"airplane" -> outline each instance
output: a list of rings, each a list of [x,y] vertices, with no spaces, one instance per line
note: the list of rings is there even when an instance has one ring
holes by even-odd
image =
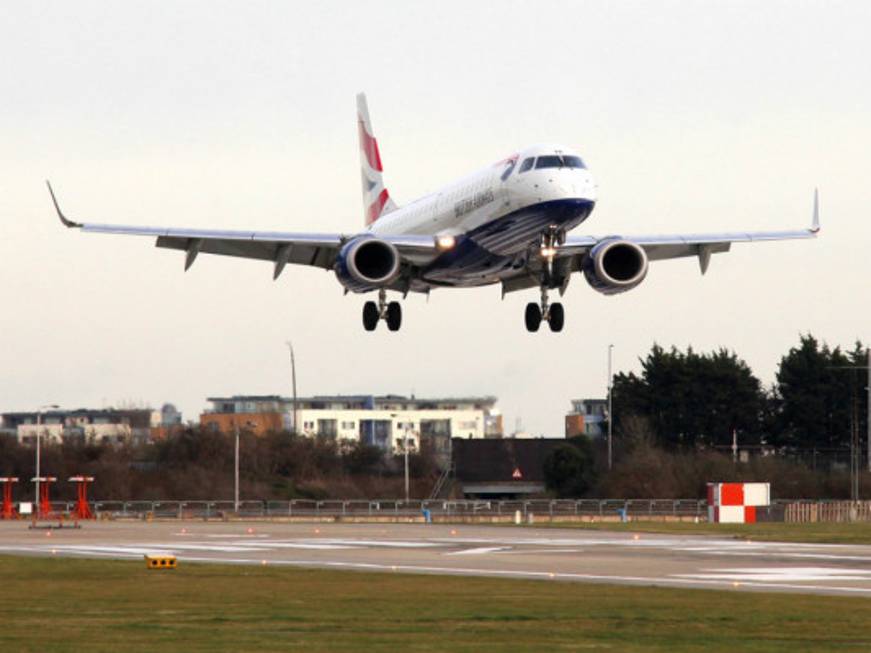
[[[358,125],[365,227],[351,233],[309,233],[142,227],[72,221],[63,214],[50,183],[46,182],[56,211],[64,226],[87,232],[156,237],[156,247],[185,251],[184,270],[188,270],[201,252],[271,261],[275,281],[289,263],[331,269],[346,293],[377,292],[378,301],[365,301],[362,313],[363,329],[373,332],[382,319],[390,331],[399,331],[402,321],[401,303],[387,300],[387,290],[401,293],[403,300],[410,292],[426,293],[439,288],[462,288],[501,284],[502,294],[538,287],[541,301],[527,304],[524,319],[527,331],[537,332],[544,320],[553,332],[562,331],[566,316],[561,302],[549,302],[549,291],[557,290],[562,297],[574,273],[582,274],[593,289],[608,296],[632,290],[645,279],[651,261],[697,256],[702,274],[707,271],[712,254],[728,252],[732,243],[813,238],[820,230],[818,194],[815,190],[811,227],[802,230],[696,234],[627,236],[568,235],[591,215],[597,199],[597,186],[579,153],[560,145],[537,145],[524,149],[403,206],[395,204],[385,184],[381,156],[372,127],[365,94],[357,95]]]

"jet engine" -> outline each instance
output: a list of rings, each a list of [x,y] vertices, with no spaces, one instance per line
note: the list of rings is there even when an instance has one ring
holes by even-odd
[[[400,256],[395,246],[376,237],[362,236],[353,239],[344,245],[338,253],[334,267],[337,278],[344,287],[353,292],[364,292],[387,286],[398,277],[400,270]]]
[[[592,248],[581,265],[587,282],[598,292],[608,295],[620,293],[633,289],[644,280],[648,269],[648,258],[643,248],[632,242],[619,239],[613,239],[600,242]]]

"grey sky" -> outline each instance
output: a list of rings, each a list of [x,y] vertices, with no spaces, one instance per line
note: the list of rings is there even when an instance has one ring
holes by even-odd
[[[49,401],[68,406],[174,401],[194,418],[209,394],[290,392],[286,338],[296,342],[301,393],[497,394],[511,429],[518,415],[532,432],[562,435],[562,417],[572,397],[604,395],[607,343],[614,342],[616,369],[633,369],[652,343],[734,348],[768,384],[780,355],[809,331],[835,344],[870,338],[869,282],[871,107],[871,6],[866,3],[613,3],[382,3],[56,2],[6,4],[0,11],[0,256],[1,410],[28,409]],[[273,284],[268,263],[204,256],[184,275],[180,253],[154,249],[151,239],[78,234],[59,227],[42,182],[50,176],[69,215],[93,220],[179,226],[352,232],[362,224],[353,94],[366,90],[391,194],[401,203],[533,142],[560,141],[581,151],[599,184],[600,202],[579,233],[614,234],[790,228],[809,225],[813,187],[820,186],[823,232],[819,241],[735,246],[730,254],[715,256],[705,279],[693,260],[655,264],[641,287],[620,297],[601,297],[576,276],[566,294],[567,326],[562,334],[526,334],[521,309],[537,292],[516,293],[501,302],[498,286],[407,299],[402,332],[364,334],[358,317],[364,296],[344,296],[332,273],[292,266]]]

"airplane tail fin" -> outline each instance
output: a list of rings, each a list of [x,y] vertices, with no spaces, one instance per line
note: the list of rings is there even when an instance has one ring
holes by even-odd
[[[383,170],[377,143],[372,130],[365,93],[357,94],[358,124],[364,209],[364,219],[367,226],[371,224],[383,215],[397,208],[384,184],[383,177]]]

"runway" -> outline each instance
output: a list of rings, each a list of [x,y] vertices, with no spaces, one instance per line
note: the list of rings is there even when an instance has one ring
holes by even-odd
[[[186,562],[275,565],[398,573],[442,574],[673,587],[832,594],[871,597],[871,546],[753,542],[713,537],[615,533],[574,529],[418,524],[301,524],[260,522],[84,522],[81,529],[29,530],[27,522],[0,522],[0,554],[123,559],[138,559],[147,553],[175,554],[181,566]]]

